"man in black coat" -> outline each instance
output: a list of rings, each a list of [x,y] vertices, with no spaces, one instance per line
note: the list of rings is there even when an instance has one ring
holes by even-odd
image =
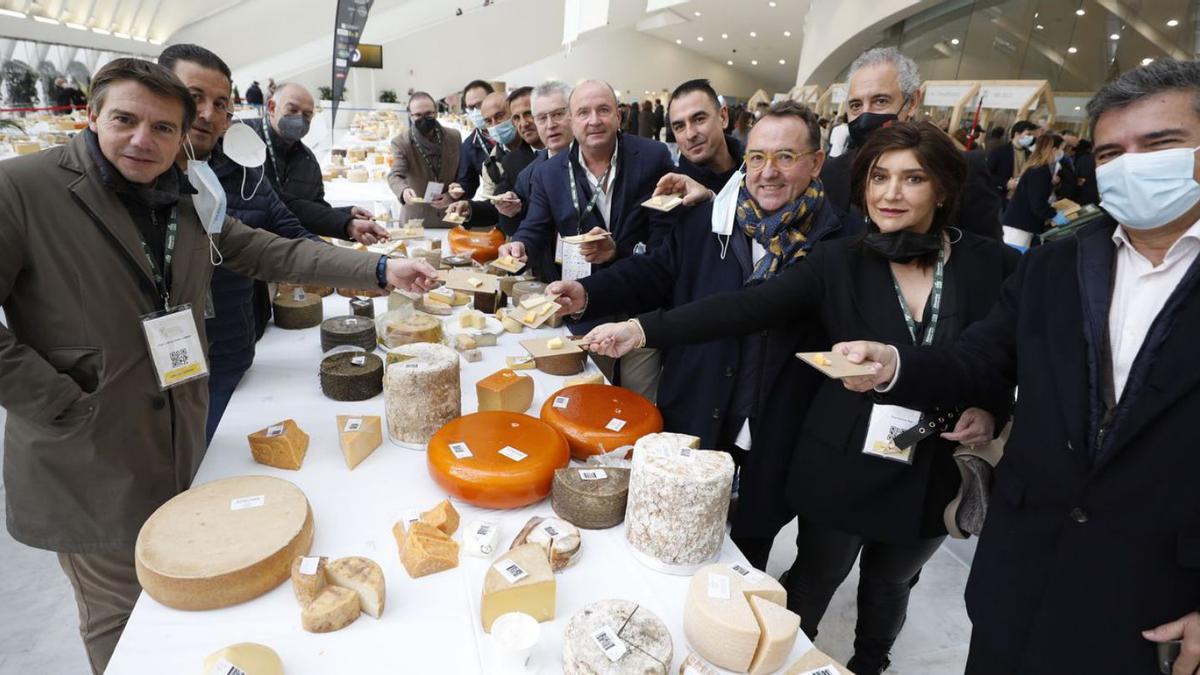
[[[754,566],[764,568],[776,533],[793,515],[783,499],[789,457],[784,453],[767,453],[768,448],[794,448],[794,440],[774,441],[781,434],[795,434],[795,428],[767,428],[757,423],[771,405],[799,418],[820,381],[818,373],[785,354],[824,348],[829,338],[811,331],[778,330],[742,338],[721,340],[665,350],[658,400],[666,430],[700,436],[702,447],[729,450],[741,466],[740,495],[733,523],[735,540]],[[551,284],[550,293],[562,293],[563,313],[581,313],[583,319],[681,306],[699,298],[744,287],[764,254],[723,199],[690,208],[680,207],[678,219],[665,241],[649,255],[634,256],[580,281]],[[747,177],[749,194],[765,213],[779,211],[820,186],[819,176],[824,158],[816,115],[791,101],[775,105],[752,129],[749,140],[749,154],[791,152],[796,161],[785,169],[770,163]],[[790,227],[807,237],[798,256],[780,262],[779,270],[802,259],[803,253],[817,241],[838,236],[843,230],[840,214],[822,197],[805,218]],[[764,178],[786,186],[788,200],[780,206],[778,195],[759,190]],[[736,201],[741,180],[728,194]],[[674,121],[678,109],[672,100],[671,115]]]
[[[514,163],[505,167],[505,176],[512,176],[513,186],[512,191],[516,199],[515,208],[511,201],[498,203],[499,226],[507,236],[512,237],[518,230],[525,216],[530,195],[533,170],[540,164],[569,147],[573,140],[569,114],[569,98],[572,88],[564,82],[552,80],[541,83],[534,89],[530,98],[530,112],[533,118],[536,133],[543,148],[537,151],[527,165],[518,169]],[[542,268],[549,269],[555,265],[551,255],[530,261],[531,270],[540,277]]]
[[[988,149],[987,160],[987,170],[993,191],[1006,203],[1015,190],[1020,170],[1036,140],[1038,125],[1026,120],[1019,120],[1011,127],[1009,140]]]
[[[1200,410],[1200,370],[1193,366],[1200,327],[1200,196],[1194,148],[1200,146],[1200,63],[1162,60],[1127,73],[1101,89],[1087,106],[1099,164],[1100,194],[1113,219],[1087,226],[1071,238],[1038,247],[1027,254],[988,318],[969,328],[952,348],[928,349],[860,342],[838,345],[852,360],[875,362],[878,374],[845,382],[858,392],[879,386],[887,403],[922,406],[959,402],[994,388],[1018,385],[1019,395],[1010,438],[996,473],[993,495],[965,595],[974,630],[966,672],[970,675],[1091,673],[1158,674],[1157,645],[1182,639],[1172,675],[1192,675],[1200,666],[1200,456],[1191,440]]]
[[[1078,179],[1078,170],[1075,164],[1076,151],[1081,139],[1074,131],[1069,130],[1061,132],[1063,143],[1062,149],[1064,154],[1059,164],[1059,169],[1057,174],[1058,182],[1055,188],[1055,193],[1058,199],[1068,199],[1078,203],[1081,190]]]
[[[724,133],[728,112],[707,80],[698,79],[683,83],[674,90],[668,103],[670,123],[680,151],[679,172],[691,178],[715,193],[720,191],[742,163],[743,149],[739,141]]]
[[[253,81],[246,91],[245,98],[247,104],[261,107],[264,103],[263,93],[261,89],[258,81]]]
[[[455,183],[448,187],[455,199],[473,199],[480,185],[480,177],[483,166],[496,142],[487,133],[482,107],[485,98],[495,92],[493,86],[484,80],[473,80],[464,87],[462,94],[462,102],[463,110],[474,127],[473,131],[464,138],[459,155],[459,163]]]

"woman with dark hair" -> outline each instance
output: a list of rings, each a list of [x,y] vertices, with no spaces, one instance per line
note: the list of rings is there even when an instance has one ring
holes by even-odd
[[[1002,220],[1005,242],[1021,250],[1028,248],[1036,235],[1040,234],[1047,229],[1047,223],[1059,217],[1052,204],[1054,187],[1058,164],[1063,155],[1063,137],[1055,134],[1044,134],[1038,138],[1030,155],[1022,167],[1015,192],[1003,214]],[[1055,224],[1066,224],[1064,220]]]
[[[952,343],[966,327],[988,314],[1019,256],[1001,243],[962,232],[951,223],[965,178],[964,156],[943,132],[924,122],[898,124],[875,131],[858,153],[852,168],[852,195],[869,222],[864,237],[818,242],[803,263],[793,265],[770,280],[737,292],[719,294],[667,311],[650,312],[630,321],[596,327],[585,340],[591,350],[616,357],[640,345],[660,347],[732,337],[806,321],[818,322],[834,342],[850,338],[941,345]],[[785,498],[798,516],[798,556],[787,577],[788,607],[800,615],[804,631],[813,638],[831,597],[861,554],[855,653],[847,666],[860,675],[880,673],[889,665],[888,653],[904,622],[910,590],[947,533],[943,515],[962,483],[952,455],[955,446],[989,442],[1007,417],[1012,397],[988,401],[963,401],[963,411],[915,411],[874,404],[870,396],[847,391],[838,380],[824,381],[797,426],[797,411],[763,423],[797,428]]]

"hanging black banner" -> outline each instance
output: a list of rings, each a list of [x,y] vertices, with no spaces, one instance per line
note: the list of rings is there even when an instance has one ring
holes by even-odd
[[[375,0],[338,0],[335,22],[335,36],[333,50],[331,127],[333,126],[345,85],[345,81],[370,10]]]

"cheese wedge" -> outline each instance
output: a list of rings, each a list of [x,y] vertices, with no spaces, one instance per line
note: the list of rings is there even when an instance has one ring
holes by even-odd
[[[448,536],[454,535],[458,528],[460,520],[460,516],[449,500],[444,500],[431,509],[421,514],[420,521],[437,528]]]
[[[523,413],[530,407],[534,394],[534,382],[531,377],[519,375],[510,369],[503,369],[477,382],[476,388],[480,411],[491,410],[502,410],[512,412]]]
[[[288,419],[264,429],[254,432],[247,437],[254,460],[259,463],[277,468],[291,470],[299,470],[303,463],[309,442],[309,436],[299,428],[294,420]]]
[[[354,622],[359,616],[361,608],[358,594],[349,589],[337,586],[327,586],[316,598],[302,609],[301,622],[304,630],[315,633],[325,633],[339,630]]]
[[[367,457],[371,455],[382,443],[382,419],[378,416],[356,416],[338,415],[337,420],[340,447],[345,459],[348,469],[353,470]]]
[[[481,602],[481,620],[484,630],[489,633],[496,618],[508,612],[524,612],[540,622],[554,619],[556,607],[556,585],[553,571],[542,548],[535,544],[526,544],[510,550],[486,571]]]
[[[439,529],[421,521],[413,522],[406,533],[403,522],[397,522],[393,529],[401,555],[401,561],[411,578],[416,578],[458,567],[458,544]]]
[[[291,569],[291,578],[294,595],[302,607],[313,601],[327,585],[325,573],[328,558],[320,557],[296,556]]]
[[[800,624],[800,616],[782,606],[769,601],[762,597],[751,595],[748,599],[761,631],[757,648],[748,672],[752,675],[772,673],[784,666],[796,640]]]
[[[384,609],[386,598],[385,582],[382,570],[378,564],[365,557],[353,556],[338,559],[328,563],[325,569],[327,578],[330,583],[350,590],[357,594],[360,606],[363,612],[377,619],[381,617]]]

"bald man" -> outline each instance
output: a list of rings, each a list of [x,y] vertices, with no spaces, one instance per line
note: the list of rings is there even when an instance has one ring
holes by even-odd
[[[487,95],[480,107],[490,137],[496,140],[482,166],[477,199],[462,199],[452,204],[447,210],[467,218],[467,226],[488,226],[497,224],[501,213],[510,218],[521,210],[521,200],[512,190],[517,174],[534,159],[534,148],[526,141],[531,137],[540,150],[541,145],[530,111],[531,87],[522,87],[509,94],[498,92]],[[517,167],[516,171],[509,175],[509,167]],[[495,203],[486,198],[500,196]],[[465,189],[460,193],[465,196]]]
[[[334,208],[325,200],[321,168],[314,154],[301,140],[308,132],[315,110],[315,101],[306,87],[293,83],[285,83],[278,86],[267,104],[267,153],[266,174],[273,187],[306,229],[317,235],[353,240],[370,245],[386,237],[386,230],[372,220],[372,213],[358,206]],[[263,134],[262,123],[253,121],[256,130]]]
[[[528,212],[510,243],[502,247],[501,253],[532,261],[544,281],[580,279],[623,258],[647,252],[665,238],[675,217],[640,206],[651,197],[660,178],[674,169],[666,145],[658,141],[621,133],[617,98],[610,84],[595,80],[579,83],[569,97],[569,117],[576,142],[568,149],[537,165],[531,178]],[[639,350],[622,359],[619,372],[601,356],[597,362],[611,380],[655,400],[659,368],[657,352]],[[597,241],[579,246],[563,244],[559,250],[559,238],[587,233],[605,235]],[[582,335],[600,320],[572,323],[571,332]]]

